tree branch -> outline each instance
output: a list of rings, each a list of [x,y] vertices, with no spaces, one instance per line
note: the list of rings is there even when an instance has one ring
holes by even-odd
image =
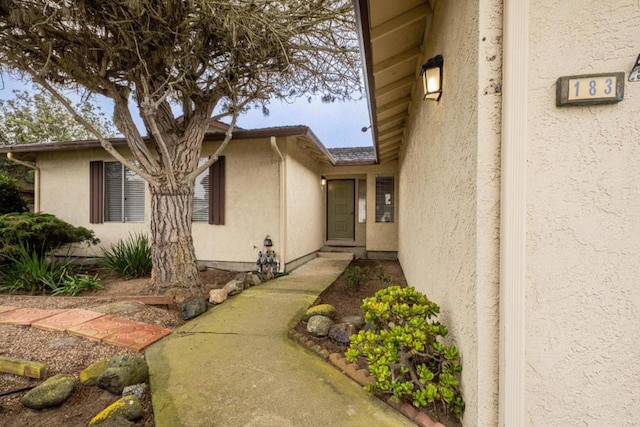
[[[159,184],[152,176],[136,166],[136,165],[124,158],[113,146],[92,124],[79,114],[76,111],[68,101],[44,79],[38,74],[32,71],[32,77],[35,82],[40,84],[54,96],[67,110],[74,118],[77,121],[96,137],[106,151],[122,164],[139,175],[150,184],[155,185]]]
[[[210,156],[207,162],[201,166],[197,168],[186,177],[187,180],[193,180],[216,162],[232,138],[233,131],[237,122],[238,114],[236,109],[233,114],[233,118],[231,123],[225,134],[225,137],[222,143],[215,152],[212,156]]]

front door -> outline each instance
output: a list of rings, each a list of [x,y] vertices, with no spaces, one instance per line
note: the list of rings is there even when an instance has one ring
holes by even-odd
[[[355,180],[330,180],[327,184],[328,188],[327,199],[327,240],[339,239],[344,240],[354,240],[355,200]]]

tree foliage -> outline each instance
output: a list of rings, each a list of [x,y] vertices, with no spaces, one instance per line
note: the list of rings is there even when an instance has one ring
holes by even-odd
[[[178,282],[183,285],[199,282],[190,225],[195,177],[214,163],[231,138],[238,113],[253,103],[267,103],[269,99],[316,94],[328,101],[347,98],[360,88],[357,40],[351,0],[76,0],[5,0],[0,3],[0,63],[6,68],[29,76],[48,90],[96,137],[110,154],[148,182],[151,195],[150,229],[156,282]],[[135,163],[121,155],[100,132],[79,114],[55,89],[55,85],[66,88],[84,88],[91,94],[103,95],[114,101],[114,124],[126,139]],[[199,166],[202,142],[210,119],[217,119],[231,116],[231,125],[222,144],[208,160]],[[136,105],[150,138],[144,139],[135,125],[130,108],[130,100]],[[180,111],[181,120],[176,120],[173,107]]]
[[[6,100],[0,100],[0,145],[27,144],[60,141],[69,141],[94,138],[86,128],[77,122],[64,106],[49,93],[38,87],[34,93],[18,90],[13,90],[13,98]],[[74,108],[78,111],[102,133],[107,137],[113,136],[117,133],[114,126],[95,105],[87,101],[75,103]]]
[[[14,251],[12,248],[23,246],[30,252],[35,251],[40,257],[52,250],[66,244],[75,243],[97,244],[99,240],[95,237],[94,232],[83,227],[76,227],[50,214],[25,212],[0,215],[0,254]]]
[[[25,201],[20,192],[15,180],[7,175],[0,174],[0,215],[11,213],[19,213],[26,212],[28,209]]]

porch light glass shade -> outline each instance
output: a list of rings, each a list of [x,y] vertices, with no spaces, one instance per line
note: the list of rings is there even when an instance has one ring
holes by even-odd
[[[321,186],[324,187],[326,185],[327,181],[325,178],[322,178],[321,181]]]
[[[428,60],[422,67],[421,72],[423,81],[424,99],[428,99],[438,101],[442,93],[442,80],[443,58],[440,54]]]

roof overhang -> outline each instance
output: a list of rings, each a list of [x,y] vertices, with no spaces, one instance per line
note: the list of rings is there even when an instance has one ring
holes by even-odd
[[[283,127],[264,128],[248,130],[234,130],[232,140],[240,140],[263,139],[273,137],[293,137],[302,149],[316,161],[333,165],[338,163],[309,127],[305,126],[285,126]],[[103,148],[98,140],[79,140],[77,141],[69,141],[33,144],[14,145],[0,146],[0,153],[13,153],[20,154],[20,158],[26,160],[35,160],[37,153],[44,152],[68,151]],[[204,140],[206,142],[222,141],[226,135],[222,132],[206,133]],[[108,139],[115,148],[126,148],[127,144],[125,137]]]
[[[414,85],[419,83],[419,72],[423,56],[421,51],[425,30],[432,14],[432,7],[434,0],[354,0],[358,31],[363,59],[366,92],[368,100],[375,149],[378,160],[382,163],[398,159],[410,113]]]

